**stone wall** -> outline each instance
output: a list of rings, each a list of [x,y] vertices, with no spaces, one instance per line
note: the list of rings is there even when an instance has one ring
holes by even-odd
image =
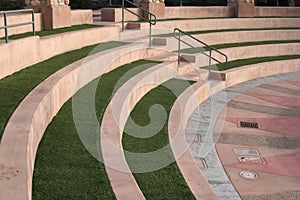
[[[254,15],[258,17],[265,16],[300,16],[300,7],[260,7],[256,6],[254,9]]]
[[[92,14],[92,10],[71,10],[71,24],[74,25],[87,24],[91,24],[93,23]],[[19,14],[8,14],[7,20],[9,25],[26,22],[30,22],[31,20],[31,14],[27,13],[22,14],[18,13]],[[11,35],[23,33],[32,31],[32,25],[24,25],[26,26],[21,26],[10,28],[8,30],[8,34]],[[35,13],[35,30],[37,31],[41,31],[43,26],[43,22],[42,15],[41,13]],[[0,37],[4,37],[5,36],[4,29],[0,29]],[[0,26],[3,26],[3,15],[0,15]]]
[[[119,34],[120,28],[116,26],[114,27],[104,27],[88,29],[47,36],[39,38],[39,36],[29,37],[12,41],[6,44],[5,42],[0,43],[0,52],[2,52],[0,59],[0,64],[1,68],[0,73],[0,79],[1,79],[16,72],[29,66],[47,59],[54,56],[68,51],[78,49],[90,45],[99,43],[105,41],[114,35]]]

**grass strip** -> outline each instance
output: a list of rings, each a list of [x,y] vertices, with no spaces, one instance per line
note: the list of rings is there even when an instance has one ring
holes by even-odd
[[[267,62],[284,60],[299,59],[300,57],[300,55],[282,55],[280,56],[261,57],[260,57],[245,59],[241,59],[230,61],[228,62],[226,66],[220,64],[214,65],[217,67],[212,66],[212,69],[222,71],[229,69],[235,68],[248,65],[260,63]],[[207,66],[206,68],[208,68]]]
[[[87,56],[92,50],[96,51],[94,53],[117,47],[128,43],[116,42],[106,42],[98,45],[94,45],[82,48],[82,49],[72,51],[56,56],[44,61],[26,68],[22,70],[0,80],[0,100],[1,104],[0,111],[0,137],[1,139],[4,129],[4,128],[10,117],[18,105],[29,92],[49,76],[57,71],[70,64]]]
[[[213,47],[217,49],[229,48],[247,46],[261,45],[274,44],[281,44],[296,43],[300,43],[300,40],[270,40],[266,41],[257,41],[251,42],[233,43],[222,44],[210,45]],[[194,48],[190,48],[182,49],[181,52],[184,53],[194,54],[199,52],[203,52],[203,50],[207,51],[210,49],[207,47],[198,47]]]
[[[83,145],[77,132],[74,122],[72,112],[72,98],[64,104],[59,112],[48,127],[40,144],[37,154],[35,165],[33,183],[33,199],[69,199],[73,200],[84,199],[104,199],[115,199],[115,197],[106,174],[104,165],[90,154]],[[115,84],[117,88],[133,76],[138,73],[158,63],[150,61],[140,60],[120,67],[94,80],[78,91],[75,95],[79,95],[86,94],[94,84],[98,85],[96,95],[96,111],[100,122],[104,113],[105,109],[114,93]],[[87,137],[97,138],[100,132],[96,131]],[[91,124],[85,124],[87,130]],[[122,83],[117,82],[122,78]],[[131,73],[127,74],[129,70]]]
[[[219,29],[209,30],[191,31],[186,32],[191,35],[204,34],[210,33],[223,32],[229,32],[246,31],[251,31],[268,30],[300,30],[300,27],[281,27],[277,28],[250,28],[232,29]],[[156,37],[173,37],[174,35],[174,33],[168,33],[166,34],[160,34],[154,36]],[[180,35],[184,36],[183,34]]]
[[[175,161],[165,167],[155,171],[144,173],[134,173],[134,176],[138,184],[145,196],[147,200],[156,199],[194,199],[194,197],[187,185]],[[148,126],[143,132],[143,134],[149,134],[158,126],[154,125],[148,127],[150,123],[158,119],[150,119],[148,115],[150,107],[157,104],[163,106],[167,114],[168,115],[176,99],[176,94],[178,94],[185,90],[188,86],[187,81],[172,79],[150,91],[140,100],[131,113],[131,117],[138,126]],[[145,153],[154,152],[167,146],[166,154],[160,155],[162,160],[170,159],[174,159],[173,154],[169,145],[168,132],[168,122],[164,123],[164,120],[160,120],[163,125],[162,129],[153,136],[148,138],[138,138],[133,136],[130,127],[131,125],[127,122],[123,136],[122,143],[125,150],[130,152],[141,153]],[[138,161],[127,156],[126,152],[125,153],[126,159],[131,169],[135,168],[136,165],[146,165],[146,166],[159,164],[157,162],[152,162],[153,157],[148,159],[146,158]],[[156,114],[155,118],[159,118],[160,114]],[[173,93],[175,89],[177,92]]]
[[[51,35],[68,32],[87,29],[94,28],[98,28],[102,26],[90,24],[84,24],[82,25],[75,25],[70,27],[62,28],[61,28],[50,30],[36,31],[36,36],[40,36],[41,37]],[[27,33],[17,34],[16,34],[9,36],[9,40],[13,40],[27,37],[32,36],[32,32],[25,32]],[[5,39],[4,37],[0,39]]]

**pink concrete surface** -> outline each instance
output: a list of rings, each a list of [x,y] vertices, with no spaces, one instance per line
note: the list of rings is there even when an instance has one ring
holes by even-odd
[[[250,92],[246,94],[266,101],[277,104],[285,106],[290,108],[294,108],[295,109],[300,110],[300,97],[291,97],[277,96],[269,95],[257,94]]]
[[[229,167],[239,168],[244,169],[261,172],[273,174],[275,174],[287,176],[300,178],[300,152],[298,152],[293,154],[276,156],[265,158],[266,164],[247,164],[237,163],[226,165]]]
[[[292,193],[299,192],[300,169],[300,152],[298,147],[281,147],[281,141],[279,141],[282,137],[282,142],[289,141],[289,137],[300,138],[300,117],[282,116],[279,113],[271,115],[266,113],[257,111],[258,113],[242,109],[228,107],[231,112],[227,112],[227,117],[223,128],[223,132],[228,134],[240,136],[245,136],[245,139],[240,141],[228,141],[216,144],[219,157],[232,183],[242,197],[260,198],[260,195],[280,196],[283,194],[288,193],[294,197]],[[260,100],[255,103],[259,106],[269,106],[270,102],[274,104],[273,107],[278,109],[284,106],[286,110],[294,110],[299,104],[299,99],[296,95],[288,94],[261,87],[256,87],[234,98],[233,100],[254,103],[251,97],[248,102],[246,96],[254,97]],[[259,161],[254,162],[240,163],[238,159],[240,155],[234,154],[233,148],[249,148],[258,150],[260,156],[264,159],[265,163]],[[272,85],[273,87],[286,88],[294,91],[299,89],[292,84],[299,81],[299,77],[269,83],[266,85]],[[240,171],[247,170],[257,172],[259,176],[257,179],[251,181],[240,177]],[[260,129],[246,128],[240,128],[238,122],[241,121],[257,122]],[[252,140],[255,138],[259,144],[255,145]],[[260,143],[259,135],[263,143]],[[277,147],[277,140],[279,146]],[[269,138],[271,143],[268,142]]]
[[[288,80],[286,81],[292,84],[300,87],[300,79],[299,81],[297,80]]]
[[[272,132],[291,137],[300,137],[300,118],[296,118],[289,117],[285,118],[226,118],[226,122],[227,121],[234,123],[238,123],[239,121],[256,122],[259,124],[259,129],[262,130]],[[241,128],[241,132],[242,130],[244,128]]]

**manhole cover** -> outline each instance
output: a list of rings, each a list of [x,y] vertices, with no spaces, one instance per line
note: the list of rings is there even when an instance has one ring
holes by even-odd
[[[252,180],[257,179],[259,175],[255,172],[251,171],[241,171],[240,174],[240,176],[246,179]]]
[[[259,153],[257,149],[251,148],[237,148],[233,149],[234,153],[238,155],[259,155]]]
[[[239,121],[239,127],[248,128],[253,128],[258,129],[259,127],[257,122],[249,122]]]

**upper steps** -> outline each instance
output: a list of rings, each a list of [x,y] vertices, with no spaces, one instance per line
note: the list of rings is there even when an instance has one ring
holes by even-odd
[[[240,59],[244,59],[260,57],[274,56],[287,55],[294,55],[299,54],[300,50],[300,43],[289,43],[283,44],[285,43],[281,44],[270,44],[262,45],[246,46],[227,48],[221,49],[222,52],[228,56],[228,61],[236,60]],[[182,58],[187,61],[192,63],[196,63],[194,64],[199,67],[208,66],[208,57],[200,53],[190,54],[185,53],[181,54]],[[211,56],[218,60],[224,62],[224,57],[219,54],[218,53],[213,51]],[[212,60],[212,65],[216,64],[216,62]]]
[[[239,28],[243,29],[252,28],[283,28],[296,27],[300,27],[300,18],[277,18],[224,18],[202,19],[176,20],[157,21],[157,23],[154,27],[157,29],[172,30],[175,28],[178,28],[185,31],[191,31],[210,30],[233,29]],[[150,25],[146,22],[131,22],[136,23],[141,25],[135,25],[140,27],[140,29],[148,28]]]
[[[238,31],[218,32],[198,34],[193,34],[192,36],[202,41],[207,44],[211,45],[222,44],[236,43],[253,42],[261,41],[280,40],[300,40],[300,30],[290,30],[286,29],[284,30],[262,30],[242,31]],[[173,51],[178,49],[178,45],[175,38],[171,35],[170,37],[160,37],[154,35],[153,41],[153,45],[165,46],[166,49]],[[197,47],[203,47],[199,44],[197,44]],[[181,37],[186,38],[185,35]]]

